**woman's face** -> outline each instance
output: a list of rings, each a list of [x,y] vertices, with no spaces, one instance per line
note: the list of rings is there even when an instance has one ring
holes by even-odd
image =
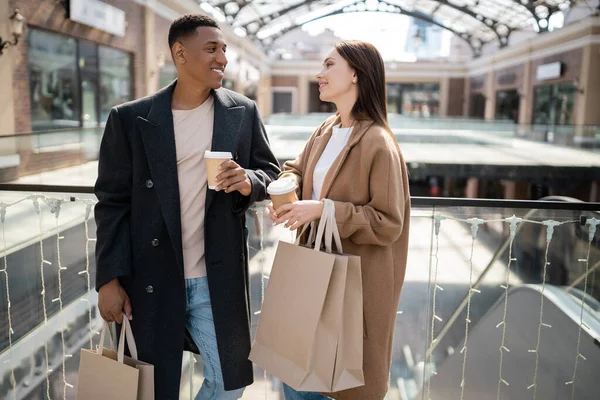
[[[326,56],[321,70],[316,76],[319,85],[320,99],[323,101],[337,103],[344,98],[349,97],[356,96],[357,92],[356,75],[349,65],[346,60],[341,57],[334,47]]]

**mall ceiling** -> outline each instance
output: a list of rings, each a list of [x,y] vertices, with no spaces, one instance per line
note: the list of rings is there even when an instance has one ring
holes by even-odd
[[[467,42],[476,57],[481,54],[481,49],[486,43],[497,42],[500,48],[508,46],[510,35],[515,31],[547,32],[550,25],[550,17],[557,12],[568,9],[575,1],[563,0],[368,0],[198,0],[202,8],[222,14],[223,19],[233,26],[237,34],[259,40],[267,46],[286,33],[307,23],[333,15],[368,11],[401,14],[416,18],[439,26],[453,33]]]

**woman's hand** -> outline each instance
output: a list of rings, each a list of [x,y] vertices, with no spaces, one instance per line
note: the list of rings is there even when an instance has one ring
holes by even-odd
[[[307,201],[299,201],[282,205],[276,210],[274,210],[272,204],[268,205],[270,218],[276,226],[286,221],[285,227],[291,230],[295,230],[305,224],[318,219],[321,217],[324,205],[323,201],[305,200]]]

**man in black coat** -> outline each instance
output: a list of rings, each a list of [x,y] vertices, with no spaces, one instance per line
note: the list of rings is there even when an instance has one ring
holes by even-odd
[[[155,366],[155,391],[157,400],[178,399],[179,393],[183,350],[195,351],[203,357],[205,381],[196,399],[239,399],[244,387],[253,382],[252,364],[247,359],[250,349],[250,322],[247,235],[245,212],[254,202],[265,200],[267,186],[279,174],[279,166],[271,151],[256,105],[243,96],[221,88],[224,69],[227,63],[224,38],[215,21],[202,15],[186,15],[175,21],[169,32],[169,42],[179,79],[152,96],[114,107],[110,114],[100,148],[98,180],[94,189],[99,202],[95,209],[97,228],[97,264],[96,287],[99,292],[99,310],[104,320],[121,323],[123,312],[131,321],[140,359]],[[232,153],[232,160],[222,163],[216,190],[207,190],[207,174],[204,157],[205,150]]]

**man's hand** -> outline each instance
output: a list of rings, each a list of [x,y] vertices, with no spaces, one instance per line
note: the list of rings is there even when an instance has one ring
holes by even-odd
[[[105,321],[110,322],[117,321],[120,325],[123,321],[123,312],[127,315],[128,319],[132,321],[132,309],[129,298],[125,291],[120,284],[117,278],[115,278],[101,287],[99,291],[99,295],[98,306],[102,317]]]
[[[240,192],[244,196],[250,196],[252,189],[252,184],[246,173],[245,169],[241,168],[234,160],[229,160],[222,163],[219,168],[221,172],[217,176],[217,191],[224,190],[227,194],[236,191]]]

